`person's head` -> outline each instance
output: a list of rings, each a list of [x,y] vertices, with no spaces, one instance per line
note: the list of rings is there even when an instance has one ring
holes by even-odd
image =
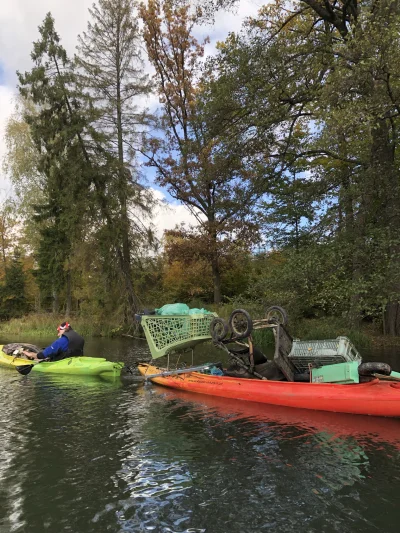
[[[67,322],[62,322],[57,328],[58,335],[59,337],[64,333],[70,330],[71,329],[71,325]]]

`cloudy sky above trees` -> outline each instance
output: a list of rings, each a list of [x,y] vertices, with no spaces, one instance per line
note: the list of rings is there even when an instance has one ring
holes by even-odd
[[[0,5],[0,162],[5,155],[4,130],[5,124],[13,109],[13,100],[17,92],[17,82],[16,71],[30,70],[32,66],[30,55],[32,48],[32,42],[38,39],[38,27],[49,10],[55,19],[56,28],[62,39],[62,43],[70,55],[74,54],[77,41],[77,35],[85,31],[88,20],[88,8],[93,4],[93,0],[1,0]],[[200,28],[199,39],[210,36],[210,43],[205,50],[207,55],[214,54],[216,42],[225,38],[229,32],[239,30],[242,22],[246,16],[254,15],[264,2],[260,0],[240,0],[235,13],[219,13],[216,18],[214,26],[205,26]],[[171,204],[169,208],[158,212],[155,219],[155,223],[161,231],[167,228],[172,228],[176,223],[193,220],[190,213],[184,206]],[[0,199],[10,195],[13,191],[11,185],[2,171],[0,163]],[[163,193],[158,191],[157,196],[162,199]]]

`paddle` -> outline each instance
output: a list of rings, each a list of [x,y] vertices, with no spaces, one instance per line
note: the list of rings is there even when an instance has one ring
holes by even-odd
[[[22,375],[28,375],[32,369],[34,365],[32,364],[28,364],[30,365],[23,365],[17,366],[15,367],[18,372]]]
[[[190,367],[185,369],[179,369],[171,371],[165,371],[160,373],[154,374],[145,375],[143,376],[145,380],[151,379],[157,377],[161,377],[180,374],[189,373],[208,368],[212,366],[216,366],[216,364],[208,364],[194,367]]]
[[[32,364],[26,364],[28,365],[23,365],[15,366],[16,370],[22,375],[27,375],[31,372],[32,368],[36,365]],[[42,362],[48,361],[48,359],[42,359],[37,363],[35,364],[39,364]]]

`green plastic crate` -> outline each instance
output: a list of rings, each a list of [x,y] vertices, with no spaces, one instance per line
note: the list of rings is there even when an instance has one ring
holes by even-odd
[[[359,383],[359,376],[358,371],[359,361],[350,362],[328,365],[318,368],[311,369],[311,383],[327,383],[344,384]]]
[[[217,315],[215,312],[208,314],[184,315],[155,316],[153,315],[142,315],[140,321],[144,331],[150,350],[153,359],[192,348],[197,344],[211,339],[210,330],[210,323]]]

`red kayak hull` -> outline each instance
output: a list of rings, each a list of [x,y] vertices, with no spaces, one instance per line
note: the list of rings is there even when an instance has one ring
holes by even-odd
[[[274,381],[258,380],[209,375],[195,372],[176,375],[152,378],[152,382],[168,387],[202,394],[297,408],[366,415],[392,417],[400,417],[400,382],[381,381],[377,379],[368,383],[340,385],[339,384]],[[138,368],[143,376],[159,373],[165,370],[157,367],[141,363]]]

